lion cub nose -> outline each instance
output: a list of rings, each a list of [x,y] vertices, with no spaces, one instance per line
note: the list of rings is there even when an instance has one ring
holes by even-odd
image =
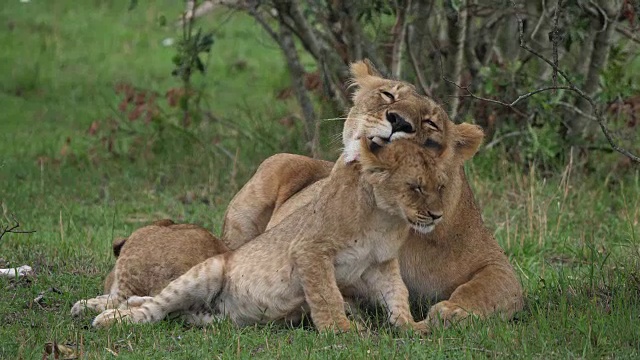
[[[442,216],[443,215],[442,212],[438,212],[436,213],[429,211],[428,212],[433,221],[440,219]]]
[[[386,112],[386,118],[392,126],[392,133],[399,132],[411,133],[415,132],[412,125],[403,118],[403,117],[396,113],[392,112]]]

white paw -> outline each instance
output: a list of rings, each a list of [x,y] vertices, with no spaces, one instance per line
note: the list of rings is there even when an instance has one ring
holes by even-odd
[[[81,300],[76,302],[73,306],[71,310],[71,314],[73,317],[77,317],[81,315],[85,311],[87,303],[87,300]]]
[[[109,309],[104,311],[97,316],[92,323],[92,326],[99,328],[108,327],[116,323],[124,323],[122,322],[130,323],[134,322],[134,314],[132,310],[113,309]]]

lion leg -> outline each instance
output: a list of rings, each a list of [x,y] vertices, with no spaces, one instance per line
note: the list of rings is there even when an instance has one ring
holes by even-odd
[[[124,309],[142,306],[145,303],[151,301],[155,297],[151,296],[131,296],[120,304],[118,308],[120,309]]]
[[[73,306],[71,310],[71,315],[75,317],[79,316],[88,310],[99,313],[109,309],[117,308],[132,292],[127,289],[122,289],[118,282],[117,269],[117,263],[115,269],[110,272],[110,277],[111,286],[108,294],[97,296],[95,298],[77,301]]]
[[[401,277],[400,268],[397,258],[370,269],[361,276],[367,287],[367,297],[372,301],[377,302],[385,307],[388,313],[388,321],[395,327],[417,331],[421,333],[427,333],[428,329],[426,324],[415,322],[410,310],[409,297],[409,292]]]
[[[196,304],[209,304],[222,288],[224,280],[224,268],[226,261],[225,255],[219,255],[208,259],[196,265],[184,274],[170,283],[160,293],[149,300],[143,297],[140,298],[142,305],[125,309],[112,309],[106,310],[97,316],[93,322],[93,327],[105,327],[117,322],[144,323],[158,322],[169,314],[180,310],[187,311]]]
[[[476,317],[483,318],[497,314],[508,320],[514,313],[522,309],[523,305],[522,288],[511,268],[503,265],[488,265],[473,276],[471,280],[457,287],[448,300],[439,302],[432,306],[425,320],[428,326],[450,326],[451,324],[468,322],[472,315]]]
[[[331,256],[310,251],[292,252],[292,258],[304,292],[306,301],[309,307],[312,320],[318,331],[350,331],[351,325],[346,315],[345,308],[345,302],[337,285],[333,260]]]
[[[322,178],[328,176],[332,166],[330,162],[314,159],[299,155],[282,153],[274,155],[263,161],[253,176],[232,199],[226,211],[224,218],[222,237],[225,242],[231,249],[235,249],[264,232],[274,211],[288,199],[302,189]]]

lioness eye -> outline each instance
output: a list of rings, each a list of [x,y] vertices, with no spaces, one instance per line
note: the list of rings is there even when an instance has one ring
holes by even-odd
[[[390,102],[393,102],[395,100],[394,96],[390,92],[384,91],[382,91],[381,94],[382,97],[386,100]]]
[[[438,192],[442,192],[444,190],[445,186],[443,185],[439,185],[437,190]]]
[[[413,184],[408,184],[410,189],[413,191],[420,193],[418,194],[423,194],[423,190],[421,186]]]
[[[422,121],[426,124],[428,124],[426,125],[435,129],[435,130],[439,130],[439,127],[430,119],[426,119]]]

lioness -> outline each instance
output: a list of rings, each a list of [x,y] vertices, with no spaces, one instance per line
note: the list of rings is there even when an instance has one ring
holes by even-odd
[[[344,331],[351,329],[345,310],[345,303],[341,292],[379,303],[385,307],[392,325],[426,332],[425,324],[415,323],[410,313],[408,292],[401,278],[397,255],[409,232],[429,233],[443,218],[441,195],[447,177],[436,165],[431,152],[410,141],[398,141],[381,148],[363,138],[360,142],[359,163],[337,161],[321,192],[297,212],[239,249],[208,259],[169,284],[160,294],[138,307],[105,311],[94,319],[93,326],[103,326],[121,320],[138,323],[158,321],[170,313],[199,310],[212,304],[214,313],[224,315],[240,326],[273,321],[298,321],[307,305],[317,330]]]
[[[77,301],[72,308],[71,312],[72,316],[78,316],[86,310],[101,312],[109,308],[117,308],[124,300],[131,299],[138,302],[145,300],[139,298],[158,294],[164,288],[173,280],[186,272],[195,265],[211,257],[228,251],[227,246],[202,227],[191,224],[175,224],[172,220],[164,219],[136,230],[127,238],[116,239],[113,244],[113,252],[117,259],[114,268],[105,279],[104,294],[95,298]]]
[[[358,158],[358,139],[365,137],[380,143],[406,138],[438,153],[438,163],[444,167],[448,180],[443,192],[444,220],[430,234],[410,233],[399,257],[402,275],[412,297],[417,300],[439,301],[429,311],[426,318],[433,324],[442,323],[447,325],[455,319],[461,320],[471,313],[483,317],[497,313],[508,319],[523,306],[522,288],[502,250],[495,240],[490,230],[485,227],[462,167],[463,162],[474,154],[482,142],[484,134],[479,127],[466,123],[454,124],[443,109],[430,99],[417,93],[413,86],[405,82],[384,78],[365,60],[351,65],[353,86],[357,87],[353,97],[353,105],[344,124],[343,137],[344,150],[341,158],[347,162]],[[232,200],[225,215],[222,238],[233,250],[289,217],[295,214],[320,192],[327,182],[331,163],[291,154],[277,154],[264,161],[254,175]],[[346,202],[344,206],[357,206]]]

